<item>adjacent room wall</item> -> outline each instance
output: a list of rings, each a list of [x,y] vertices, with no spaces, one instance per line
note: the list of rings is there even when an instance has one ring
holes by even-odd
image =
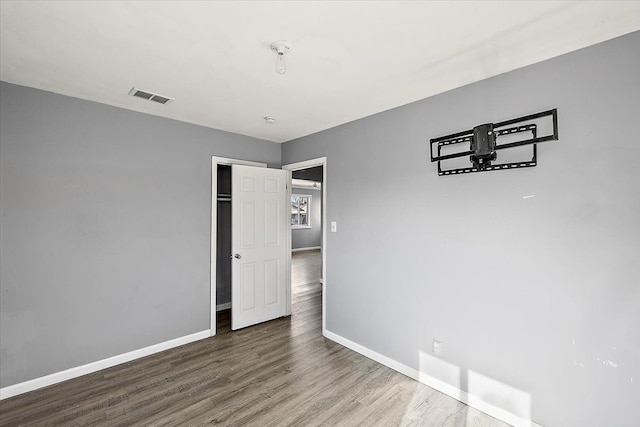
[[[310,195],[311,197],[311,228],[292,229],[291,235],[292,243],[292,249],[311,248],[320,247],[321,245],[322,232],[321,227],[321,218],[322,190],[317,190],[305,188],[303,189],[294,187],[291,194]]]
[[[211,155],[265,162],[276,167],[280,165],[281,145],[2,82],[0,86],[0,206],[1,210],[0,353],[1,365],[0,388],[209,329],[211,206]]]
[[[337,221],[337,233],[327,233],[327,330],[463,390],[479,393],[484,400],[513,411],[531,412],[535,421],[546,426],[640,426],[640,155],[640,33],[635,33],[284,144],[282,162],[286,164],[327,155],[327,221]],[[437,177],[436,165],[429,162],[428,139],[490,123],[558,107],[560,141],[538,145],[538,167],[456,176]],[[442,357],[434,357],[431,349],[434,338],[444,343]]]

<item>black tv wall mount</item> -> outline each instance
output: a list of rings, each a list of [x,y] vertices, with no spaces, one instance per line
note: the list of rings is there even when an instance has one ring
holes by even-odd
[[[438,176],[527,167],[534,167],[537,163],[537,143],[554,140],[558,140],[557,109],[550,110],[497,123],[490,123],[479,125],[470,130],[430,139],[431,162],[438,162]],[[530,160],[504,163],[495,163],[498,151],[532,144],[532,156]],[[469,156],[472,166],[446,169],[442,169],[442,161]],[[552,130],[544,136],[538,136],[538,122],[550,119],[552,123]],[[448,154],[442,154],[444,146],[446,151],[454,144],[462,144],[469,143],[469,149]],[[509,137],[510,142],[499,144],[499,140],[509,135],[516,135],[515,142],[513,137]],[[519,134],[524,134],[525,139],[518,139]],[[530,139],[525,137],[531,135]],[[436,153],[434,157],[434,147]]]

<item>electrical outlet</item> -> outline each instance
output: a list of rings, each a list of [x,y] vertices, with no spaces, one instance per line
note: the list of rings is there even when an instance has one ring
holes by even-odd
[[[442,342],[439,341],[434,339],[433,342],[433,346],[432,350],[434,354],[442,354],[443,346]]]

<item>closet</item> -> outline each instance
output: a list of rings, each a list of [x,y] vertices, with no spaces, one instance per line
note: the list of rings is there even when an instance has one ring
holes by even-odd
[[[211,319],[212,327],[219,333],[218,323],[222,325],[229,321],[232,331],[290,314],[288,250],[290,239],[287,213],[287,188],[288,172],[280,169],[270,169],[258,164],[230,164],[231,160],[213,157],[212,164],[216,166],[212,171],[212,181],[214,181],[212,207],[215,218],[212,230],[212,251],[215,259],[212,265],[212,292],[215,296],[215,304],[212,308]],[[219,316],[215,313],[224,310]]]
[[[231,204],[231,166],[218,164],[217,169],[217,222],[216,227],[217,231],[216,270],[216,300],[217,310],[226,309],[231,309],[231,271],[232,267],[231,260],[232,251]]]

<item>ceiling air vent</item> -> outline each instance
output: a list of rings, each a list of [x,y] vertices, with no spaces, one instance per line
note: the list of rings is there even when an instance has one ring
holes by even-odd
[[[130,90],[129,95],[132,96],[137,97],[162,104],[166,104],[174,100],[174,98],[172,98],[152,93],[152,92],[141,90],[134,87]]]

